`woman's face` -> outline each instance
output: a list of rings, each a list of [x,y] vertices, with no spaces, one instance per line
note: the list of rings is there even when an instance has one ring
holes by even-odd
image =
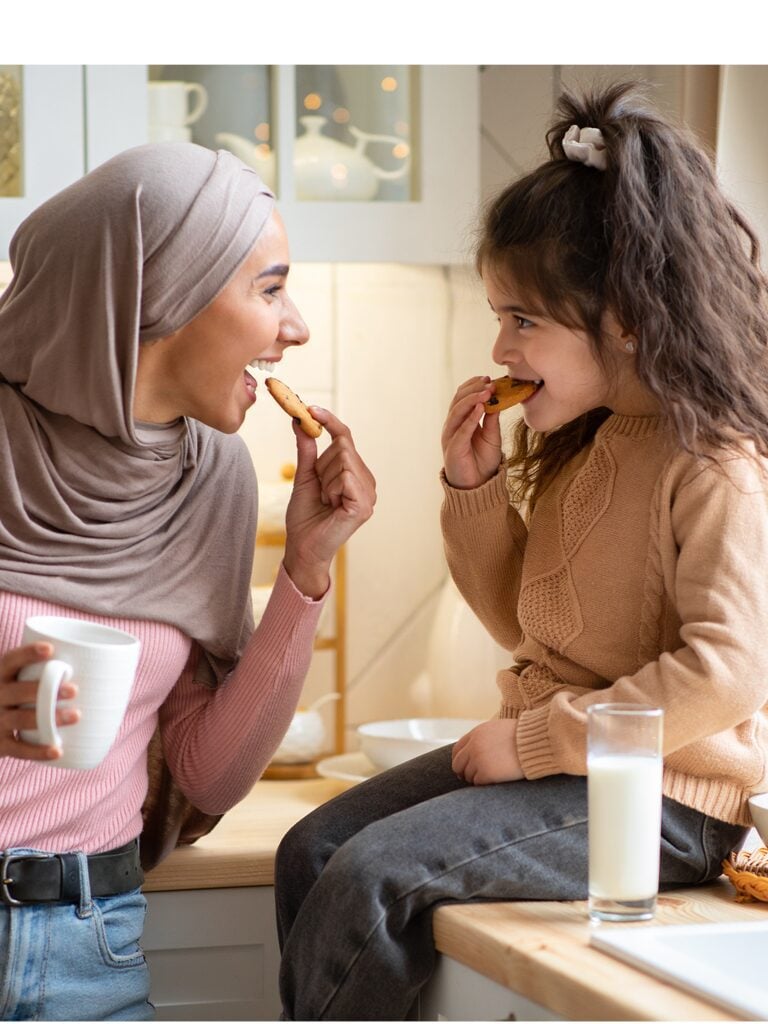
[[[309,337],[307,326],[287,293],[286,282],[289,266],[288,244],[281,217],[273,211],[251,252],[230,281],[214,300],[189,323],[168,337],[140,346],[133,409],[135,419],[149,422],[166,423],[186,415],[228,434],[237,431],[256,398],[256,381],[244,371],[246,364],[256,360],[279,362],[287,346],[305,343]]]

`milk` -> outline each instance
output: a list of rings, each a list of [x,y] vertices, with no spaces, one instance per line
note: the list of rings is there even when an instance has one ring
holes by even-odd
[[[662,758],[651,756],[611,754],[588,756],[589,892],[593,898],[615,900],[643,900],[655,897],[658,888],[660,848]]]

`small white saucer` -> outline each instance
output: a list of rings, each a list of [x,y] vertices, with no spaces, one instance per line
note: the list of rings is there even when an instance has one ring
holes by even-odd
[[[381,770],[375,767],[362,752],[351,752],[325,758],[316,763],[316,773],[322,777],[338,779],[346,781],[359,782],[371,778]]]

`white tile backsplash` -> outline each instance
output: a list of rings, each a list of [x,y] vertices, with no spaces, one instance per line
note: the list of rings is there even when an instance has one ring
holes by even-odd
[[[491,371],[490,352],[495,324],[473,270],[432,266],[381,264],[301,264],[292,266],[289,288],[311,331],[310,343],[290,352],[277,373],[306,400],[327,406],[349,425],[358,448],[377,479],[378,499],[374,515],[348,543],[347,610],[348,718],[351,738],[354,724],[371,718],[408,716],[420,711],[413,684],[423,669],[437,596],[447,573],[439,525],[442,491],[438,478],[441,465],[440,435],[449,397],[459,382],[474,373]],[[260,481],[277,480],[283,462],[295,461],[295,446],[289,419],[262,390],[241,431],[251,451]],[[301,702],[307,705],[331,685],[332,655],[316,652]]]

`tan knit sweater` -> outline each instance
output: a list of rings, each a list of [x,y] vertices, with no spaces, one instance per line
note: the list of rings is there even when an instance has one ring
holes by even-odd
[[[496,640],[515,654],[513,667],[499,672],[502,717],[518,718],[517,745],[525,776],[532,779],[558,773],[586,775],[586,708],[594,702],[645,702],[664,708],[665,795],[727,822],[750,824],[747,796],[768,789],[768,464],[734,453],[720,459],[719,467],[693,458],[676,448],[661,417],[612,416],[601,425],[593,442],[577,455],[538,499],[529,527],[509,502],[504,471],[476,490],[456,490],[444,481],[445,499],[441,516],[449,567],[459,589]]]

